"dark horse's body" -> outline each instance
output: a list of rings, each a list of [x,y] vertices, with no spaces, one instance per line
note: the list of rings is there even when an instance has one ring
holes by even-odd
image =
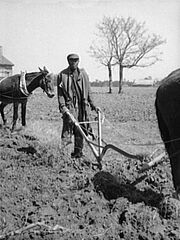
[[[22,111],[21,110],[22,121],[22,125],[25,126],[26,124],[26,106],[28,98],[28,96],[21,91],[20,88],[20,79],[21,75],[19,74],[15,74],[17,75],[10,76],[0,81],[0,111],[3,121],[5,125],[7,121],[4,114],[4,107],[11,103],[13,103],[13,119],[12,132],[16,126],[16,122],[18,118],[18,107],[19,103],[21,103]],[[52,97],[54,96],[54,76],[52,73],[48,73],[47,68],[46,70],[45,66],[43,70],[39,68],[41,72],[37,72],[27,73],[25,79],[27,90],[30,95],[36,88],[40,87],[46,92],[47,96],[51,98]]]
[[[162,139],[164,141],[165,147],[169,156],[170,160],[173,180],[174,186],[180,198],[180,69],[177,69],[170,74],[164,79],[162,80],[161,84],[157,90],[155,104],[158,123]]]

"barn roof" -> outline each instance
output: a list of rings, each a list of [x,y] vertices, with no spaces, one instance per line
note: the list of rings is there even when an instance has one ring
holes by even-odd
[[[14,66],[14,64],[2,55],[0,55],[0,65],[5,65]]]

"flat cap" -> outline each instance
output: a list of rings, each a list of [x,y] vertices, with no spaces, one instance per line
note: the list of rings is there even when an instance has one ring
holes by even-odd
[[[71,53],[73,54],[69,54],[67,57],[67,59],[79,59],[79,56],[77,54]]]

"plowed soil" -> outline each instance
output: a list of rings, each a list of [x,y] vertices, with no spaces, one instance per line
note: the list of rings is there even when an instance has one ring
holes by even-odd
[[[112,150],[108,150],[102,161],[103,170],[99,170],[94,164],[96,160],[86,143],[84,147],[84,156],[77,160],[71,159],[70,154],[73,149],[73,143],[62,149],[60,137],[62,122],[61,116],[58,111],[57,98],[49,99],[39,90],[32,95],[28,102],[27,127],[22,129],[19,121],[16,132],[11,133],[10,128],[12,117],[12,108],[7,106],[7,115],[9,122],[7,127],[0,126],[0,239],[17,240],[32,240],[88,239],[93,240],[98,239],[153,240],[180,239],[180,202],[173,197],[174,189],[172,183],[170,166],[168,157],[165,157],[162,161],[147,172],[139,173],[143,163],[149,161],[150,154],[158,148],[163,149],[157,125],[154,106],[156,88],[124,88],[122,94],[108,94],[100,89],[92,89],[96,104],[102,109],[105,117],[102,132],[104,141],[112,144],[132,154],[138,154],[142,156],[141,160],[130,159]],[[91,114],[93,119],[95,114]]]

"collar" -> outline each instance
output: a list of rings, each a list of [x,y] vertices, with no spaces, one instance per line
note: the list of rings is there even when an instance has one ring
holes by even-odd
[[[70,68],[69,66],[68,69],[69,74],[73,74],[73,72]],[[78,67],[75,71],[79,72],[78,73],[79,76],[80,73],[80,69]]]

